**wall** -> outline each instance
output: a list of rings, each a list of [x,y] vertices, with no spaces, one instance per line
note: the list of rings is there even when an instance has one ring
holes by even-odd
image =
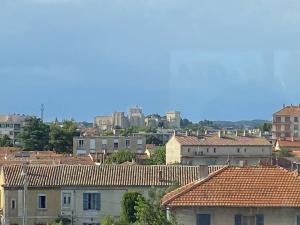
[[[247,208],[213,207],[191,207],[189,208],[183,208],[171,209],[171,213],[176,217],[178,224],[191,225],[197,225],[196,220],[197,214],[204,213],[211,214],[211,225],[234,225],[234,219],[235,215],[240,214],[245,216],[250,215],[248,216],[259,214],[264,214],[264,225],[297,225],[296,221],[297,215],[300,215],[300,208]]]
[[[180,143],[176,140],[175,136],[172,136],[170,140],[167,142],[166,147],[166,164],[171,164],[176,162],[181,163],[181,147]]]

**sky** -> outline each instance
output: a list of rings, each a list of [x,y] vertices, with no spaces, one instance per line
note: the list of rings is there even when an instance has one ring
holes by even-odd
[[[217,120],[271,119],[272,113],[280,109],[283,104],[300,104],[300,46],[299,42],[300,30],[300,0],[229,0],[225,1],[213,0],[46,0],[0,0],[0,114],[17,113],[35,115],[40,115],[40,104],[45,104],[45,120],[73,118],[77,120],[92,121],[95,115],[107,115],[114,111],[127,111],[130,106],[140,105],[146,114],[155,113],[163,114],[171,110],[181,110],[182,117],[197,121],[206,119]]]

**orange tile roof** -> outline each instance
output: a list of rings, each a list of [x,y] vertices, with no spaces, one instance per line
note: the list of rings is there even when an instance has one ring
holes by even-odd
[[[229,136],[229,135],[219,138],[219,136],[215,134],[211,135],[208,135],[201,139],[196,138],[198,137],[192,136],[176,136],[176,140],[182,145],[193,146],[270,146],[272,145],[267,139],[263,137],[251,136],[237,136],[233,135]]]
[[[130,166],[114,165],[102,165],[98,166],[84,165],[27,165],[28,177],[28,181],[29,187],[51,187],[74,186],[156,186],[166,186],[171,184],[175,181],[178,181],[180,185],[184,185],[198,179],[200,175],[200,171],[198,166],[186,166],[172,165],[152,166],[134,165]],[[12,166],[3,166],[2,169],[4,176],[4,187],[19,188],[23,187],[22,165],[14,165]],[[159,177],[160,171],[162,175],[161,180]]]
[[[165,195],[162,200],[162,205],[170,207],[191,206],[212,206],[235,207],[300,207],[300,177],[293,172],[290,172],[280,167],[233,167],[229,166],[221,169],[210,175],[206,178],[191,183]]]
[[[285,107],[278,111],[279,112],[274,113],[275,116],[296,115],[300,115],[300,107],[298,106],[287,106]]]
[[[294,139],[294,141],[290,140],[292,139],[279,140],[281,139],[277,140],[278,143],[281,148],[287,147],[291,147],[300,148],[300,140],[298,139]]]

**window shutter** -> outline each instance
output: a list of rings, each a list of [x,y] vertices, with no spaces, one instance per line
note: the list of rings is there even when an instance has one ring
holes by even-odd
[[[101,207],[101,203],[100,202],[101,198],[100,193],[97,193],[95,197],[96,197],[96,210],[100,210]]]
[[[300,216],[297,216],[297,225],[300,225]]]
[[[242,216],[240,215],[235,215],[235,225],[242,225]]]
[[[264,225],[264,216],[262,215],[256,215],[256,225]]]
[[[83,196],[83,210],[88,210],[89,193],[88,195],[88,193],[84,193]]]

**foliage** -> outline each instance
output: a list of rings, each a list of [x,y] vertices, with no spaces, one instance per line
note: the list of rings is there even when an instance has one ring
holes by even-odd
[[[271,132],[272,128],[272,124],[270,123],[264,123],[260,126],[260,130],[263,132]]]
[[[275,154],[275,156],[280,157],[294,157],[295,155],[287,149],[285,148],[280,149],[282,150],[277,151],[273,154]]]
[[[152,165],[164,165],[166,162],[166,150],[165,146],[159,146],[155,148],[152,153],[150,159],[147,159],[145,163],[145,164]]]
[[[12,147],[13,145],[11,141],[11,140],[8,135],[4,135],[1,139],[0,137],[0,147]]]
[[[128,192],[123,195],[121,203],[121,220],[128,223],[132,223],[136,222],[136,213],[135,206],[138,199],[139,198],[143,196],[140,193],[136,192]]]
[[[128,225],[124,222],[121,222],[117,220],[116,220],[111,216],[106,216],[101,222],[102,225]]]
[[[119,164],[123,163],[127,161],[132,161],[132,159],[135,159],[135,153],[134,153],[127,149],[120,149],[122,150],[118,150],[118,151],[111,154],[105,159],[105,163],[107,164],[111,164],[116,163],[114,164]]]
[[[163,145],[161,144],[163,144],[162,140],[159,139],[156,135],[150,134],[151,135],[147,135],[146,138],[146,144]]]
[[[22,132],[20,133],[19,137],[21,141],[21,145],[24,149],[31,150],[42,150],[47,149],[50,147],[48,146],[49,140],[49,126],[43,123],[41,119],[35,117],[31,117],[25,121],[27,122],[26,123],[24,127]]]
[[[55,123],[51,124],[50,126],[49,139],[49,143],[52,149],[59,152],[72,152],[73,141],[73,137],[80,135],[77,131],[77,127],[76,123],[72,120],[64,120],[61,126]]]

